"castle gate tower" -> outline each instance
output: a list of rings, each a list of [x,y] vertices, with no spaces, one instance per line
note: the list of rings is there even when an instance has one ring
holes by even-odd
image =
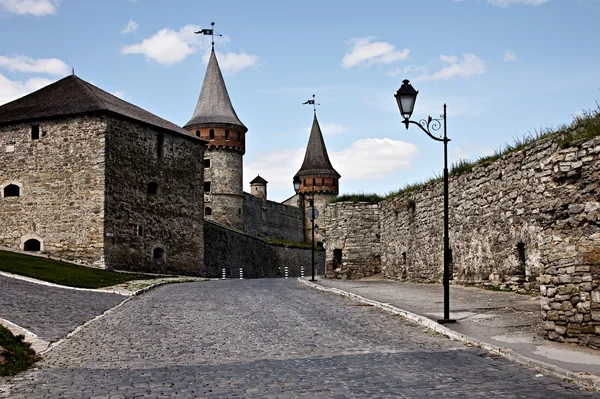
[[[310,241],[312,236],[311,227],[311,223],[308,217],[309,198],[314,198],[314,206],[318,209],[321,220],[324,216],[325,209],[329,200],[337,195],[339,191],[339,181],[340,175],[333,167],[329,159],[327,151],[315,111],[312,127],[303,163],[300,169],[293,178],[300,180],[300,188],[298,192],[304,200],[300,203],[304,211],[304,222],[305,240]],[[320,227],[319,234],[326,235],[326,231],[323,230],[324,224],[317,220],[316,222]]]
[[[248,130],[238,117],[231,103],[219,65],[213,47],[208,64],[204,80],[196,108],[191,119],[183,128],[208,142],[205,154],[204,210],[205,218],[235,229],[243,230],[243,156],[245,152],[245,135]]]

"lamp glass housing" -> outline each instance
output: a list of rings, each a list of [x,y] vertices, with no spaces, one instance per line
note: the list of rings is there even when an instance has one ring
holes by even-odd
[[[301,180],[297,177],[293,179],[293,185],[295,192],[298,192],[300,188],[301,184]]]
[[[399,89],[395,95],[396,100],[401,114],[404,119],[409,119],[413,112],[416,99],[418,92],[412,86],[409,81],[405,79],[402,85]]]

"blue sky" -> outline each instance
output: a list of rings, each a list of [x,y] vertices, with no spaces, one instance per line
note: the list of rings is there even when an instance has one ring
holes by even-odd
[[[376,192],[382,194],[442,172],[442,145],[428,138],[417,128],[404,129],[393,95],[405,78],[410,80],[419,93],[413,119],[439,115],[445,102],[448,106],[449,161],[486,155],[515,138],[542,128],[569,123],[578,112],[595,108],[600,96],[600,48],[597,31],[600,18],[600,0],[388,0],[274,1],[113,0],[0,0],[0,104],[10,101],[69,74],[73,66],[79,77],[177,124],[184,125],[192,115],[203,81],[211,37],[192,34],[216,21],[216,49],[232,102],[241,120],[248,127],[243,189],[249,191],[249,181],[259,174],[268,181],[269,199],[281,201],[293,194],[292,177],[300,167],[312,120],[312,107],[301,104],[316,94],[318,116],[332,163],[341,175],[340,192]]]

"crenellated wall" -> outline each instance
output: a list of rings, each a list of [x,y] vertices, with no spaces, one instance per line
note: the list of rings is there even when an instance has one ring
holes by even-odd
[[[542,309],[547,337],[553,340],[566,341],[600,347],[600,162],[600,137],[564,145],[561,136],[533,143],[520,151],[507,154],[494,162],[476,166],[470,171],[453,176],[449,181],[450,204],[450,239],[454,283],[489,285],[521,291],[540,291],[542,295]],[[381,271],[386,277],[412,281],[441,281],[443,265],[443,183],[436,181],[416,190],[375,204],[332,203],[328,208],[326,223],[329,231],[327,251],[328,272],[335,249],[342,249],[341,267],[330,276],[351,278],[368,275],[378,268],[377,262],[364,262],[369,257],[381,256]],[[371,220],[378,211],[379,226]],[[362,241],[357,237],[371,237]]]
[[[302,210],[299,208],[267,200],[265,200],[244,192],[244,232],[258,237],[279,239],[297,242],[304,241],[303,228]]]

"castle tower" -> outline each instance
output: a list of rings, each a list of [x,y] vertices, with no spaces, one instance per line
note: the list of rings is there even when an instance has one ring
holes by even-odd
[[[327,151],[318,121],[315,113],[308,143],[303,163],[300,169],[293,178],[300,180],[300,188],[298,192],[304,200],[301,206],[304,210],[305,219],[304,223],[305,229],[305,240],[311,240],[311,223],[307,215],[309,204],[308,198],[314,198],[314,206],[318,209],[321,220],[324,216],[325,209],[330,198],[335,197],[339,191],[339,181],[340,175],[333,167],[329,159]],[[320,226],[320,235],[327,235],[323,228],[325,223],[319,223],[318,218],[316,224]]]
[[[252,195],[262,199],[265,200],[267,199],[267,181],[258,175],[257,177],[253,179],[250,183],[251,187],[251,193]]]
[[[248,130],[238,117],[231,103],[219,65],[213,48],[211,52],[204,80],[196,108],[191,119],[183,128],[193,134],[209,142],[205,154],[204,194],[205,218],[235,229],[243,230],[243,168],[242,159],[245,152],[245,135]]]

